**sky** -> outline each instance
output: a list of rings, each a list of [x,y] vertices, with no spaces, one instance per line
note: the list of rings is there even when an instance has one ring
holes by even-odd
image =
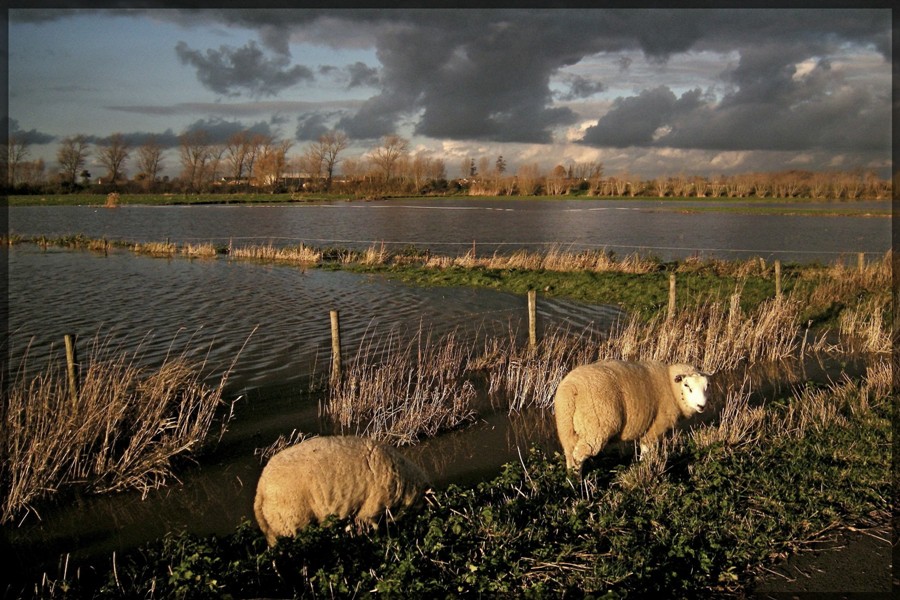
[[[94,142],[119,132],[135,147],[154,135],[167,149],[163,165],[167,175],[178,175],[178,135],[203,128],[218,142],[237,131],[250,130],[293,142],[291,154],[299,154],[326,130],[344,130],[352,144],[341,157],[359,159],[376,146],[383,135],[398,134],[410,140],[410,150],[445,160],[448,177],[457,177],[465,159],[504,156],[510,172],[534,162],[546,172],[558,164],[600,161],[607,176],[622,173],[644,177],[806,170],[872,170],[888,178],[891,165],[891,11],[887,9],[575,9],[378,9],[10,9],[8,13],[8,131],[30,141],[30,159],[43,158],[53,172],[59,140],[82,133]]]

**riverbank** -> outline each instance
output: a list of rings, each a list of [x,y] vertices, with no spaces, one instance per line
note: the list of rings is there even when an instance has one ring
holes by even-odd
[[[455,199],[497,201],[509,203],[539,200],[628,202],[649,211],[693,213],[711,212],[752,215],[816,216],[891,217],[891,207],[874,209],[868,206],[868,201],[840,201],[808,198],[690,197],[633,197],[625,196],[609,197],[569,195],[555,196],[511,196],[441,195],[437,196],[379,196],[377,200],[398,201],[418,200],[437,203],[451,201]],[[346,194],[249,193],[231,194],[118,194],[115,205],[175,206],[190,205],[272,205],[347,202],[367,202],[374,199]],[[7,198],[8,206],[107,206],[109,196],[102,194],[86,194],[35,195],[12,195]]]
[[[811,326],[834,322],[845,307],[870,299],[875,291],[889,285],[892,255],[890,251],[878,260],[865,261],[865,256],[858,257],[855,266],[839,260],[829,265],[780,264],[756,258],[740,261],[692,258],[681,261],[663,261],[636,255],[618,256],[605,250],[577,252],[552,248],[545,252],[518,251],[508,255],[477,255],[474,250],[461,256],[442,255],[414,247],[395,250],[374,246],[363,252],[341,247],[322,248],[304,245],[281,247],[251,244],[218,246],[208,243],[180,245],[169,241],[137,242],[91,238],[79,234],[61,237],[13,235],[0,241],[6,245],[35,244],[43,248],[55,247],[103,253],[123,249],[139,254],[167,258],[243,260],[258,263],[338,270],[384,275],[414,286],[486,288],[525,296],[531,289],[550,297],[558,297],[595,305],[609,305],[647,316],[666,309],[672,301],[679,307],[696,307],[710,303],[726,303],[738,291],[742,309],[751,310],[775,295],[793,293],[805,307],[801,318]]]
[[[838,448],[837,454],[810,457],[803,454],[798,461],[792,458],[793,447],[786,443],[790,437],[784,439],[783,453],[770,456],[757,446],[760,441],[764,447],[767,439],[766,431],[777,433],[777,430],[762,430],[757,437],[751,436],[752,442],[736,443],[732,446],[725,445],[728,450],[725,456],[716,455],[713,463],[720,463],[720,460],[732,455],[731,452],[733,451],[734,456],[769,457],[758,464],[747,457],[748,462],[733,464],[736,470],[721,473],[712,473],[716,478],[710,477],[706,484],[709,493],[695,499],[698,502],[713,504],[720,509],[729,502],[726,490],[720,490],[722,480],[738,486],[737,489],[754,497],[753,490],[768,490],[769,482],[753,480],[753,478],[763,476],[758,472],[772,470],[776,464],[786,470],[784,472],[785,481],[777,485],[783,486],[785,490],[796,488],[798,485],[802,494],[808,493],[803,486],[802,478],[809,476],[807,470],[838,469],[834,482],[810,482],[816,490],[840,490],[815,502],[824,502],[817,510],[829,509],[824,513],[812,515],[816,519],[827,517],[853,525],[856,512],[842,512],[850,509],[861,511],[873,499],[867,495],[857,496],[858,491],[866,489],[865,486],[847,487],[845,490],[842,478],[847,470],[847,477],[859,477],[863,471],[870,469],[872,459],[855,453],[862,451],[878,453],[886,450],[881,441],[874,440],[862,444],[865,448],[859,448],[858,439],[848,449],[842,449],[843,442],[836,442],[830,438],[806,438],[800,430],[794,430],[804,448],[808,442],[812,448],[807,448],[809,451],[815,450],[817,453],[824,449]],[[451,535],[445,539],[437,540],[444,545],[454,545],[450,558],[459,558],[460,561],[451,561],[439,553],[434,555],[437,563],[428,569],[456,569],[450,573],[438,570],[440,576],[438,582],[432,581],[430,585],[438,585],[438,583],[445,580],[458,583],[465,590],[472,590],[474,592],[481,589],[471,585],[484,585],[487,580],[473,571],[471,581],[463,580],[458,582],[452,578],[454,575],[461,578],[465,574],[469,564],[476,567],[476,571],[483,566],[479,561],[488,560],[488,578],[490,573],[489,569],[506,569],[513,574],[517,568],[521,571],[528,568],[528,565],[539,565],[537,572],[523,571],[524,573],[530,573],[521,585],[527,585],[526,589],[535,589],[535,595],[549,589],[551,592],[557,588],[536,588],[531,585],[541,581],[538,577],[548,576],[551,585],[556,585],[562,580],[559,578],[566,576],[574,578],[584,576],[584,563],[571,562],[576,560],[587,560],[587,557],[593,556],[590,563],[608,560],[610,555],[605,550],[594,548],[585,549],[577,546],[583,536],[595,535],[598,531],[583,532],[579,534],[577,529],[573,538],[565,537],[568,534],[563,535],[564,530],[556,529],[565,525],[565,522],[573,515],[564,512],[557,515],[557,520],[548,525],[545,522],[545,533],[562,535],[562,546],[548,545],[547,547],[537,547],[537,549],[532,549],[532,554],[522,554],[529,557],[532,563],[503,563],[504,557],[477,553],[480,545],[492,543],[492,540],[505,540],[506,529],[493,529],[491,523],[504,523],[504,520],[483,522],[483,518],[493,518],[479,513],[478,516],[468,511],[486,507],[496,516],[506,514],[503,511],[509,510],[502,498],[491,499],[484,497],[484,491],[478,486],[468,486],[455,489],[454,494],[450,494],[450,489],[442,501],[466,517],[460,523],[462,527],[484,527],[484,539],[480,541],[466,536],[456,539]],[[608,463],[604,462],[595,474],[597,478],[597,486],[594,491],[604,494],[621,491],[622,487],[634,483],[636,477],[640,481],[645,482],[640,486],[640,495],[631,500],[639,504],[649,502],[650,504],[644,504],[635,514],[651,523],[661,523],[659,514],[682,515],[678,526],[661,530],[666,536],[655,542],[650,556],[644,556],[643,544],[634,543],[638,548],[637,553],[627,545],[618,547],[620,552],[642,556],[645,562],[659,561],[663,559],[676,562],[676,572],[682,563],[677,561],[684,558],[668,554],[653,555],[652,552],[666,552],[664,541],[667,539],[674,539],[682,548],[694,548],[694,537],[690,537],[689,542],[680,539],[678,536],[690,534],[694,531],[692,522],[686,514],[669,512],[670,509],[681,510],[683,507],[659,506],[654,499],[654,490],[657,489],[656,485],[661,480],[666,486],[675,485],[676,487],[669,490],[677,496],[689,488],[677,487],[685,483],[695,487],[705,481],[705,477],[711,473],[700,472],[700,479],[682,479],[691,475],[691,467],[699,461],[702,462],[702,456],[691,450],[691,443],[705,443],[710,439],[688,437],[688,446],[669,455],[673,457],[673,460],[667,460],[658,475],[664,479],[657,479],[655,475],[646,480],[647,474],[641,472],[641,464],[634,464],[629,461],[622,462],[622,459],[611,458],[612,462]],[[246,531],[236,532],[237,539],[233,541],[244,545],[234,551],[245,553],[252,550],[255,554],[245,557],[248,562],[240,563],[242,553],[236,558],[228,553],[232,551],[227,549],[232,547],[232,540],[220,538],[211,541],[201,536],[180,536],[174,534],[159,543],[168,544],[160,548],[159,544],[149,544],[140,553],[132,554],[133,560],[140,561],[139,556],[157,556],[158,558],[142,564],[132,565],[129,561],[127,568],[143,577],[159,568],[168,573],[182,573],[185,569],[197,574],[197,567],[189,559],[198,549],[197,560],[205,564],[208,561],[212,564],[224,565],[241,564],[241,568],[249,568],[250,564],[259,564],[259,561],[273,561],[271,556],[262,554],[264,549],[253,549],[258,534],[252,524],[246,527]],[[819,279],[817,284],[809,290],[809,299],[816,299],[817,301],[825,301],[827,306],[832,306],[832,325],[844,331],[844,319],[839,318],[842,311],[847,314],[857,311],[857,316],[846,323],[855,320],[863,329],[872,324],[874,315],[880,315],[885,310],[885,305],[864,305],[854,307],[847,303],[860,301],[860,291],[871,287],[869,291],[880,297],[888,293],[885,274],[890,272],[888,257],[884,261],[869,265],[864,269],[847,268],[845,266],[821,267],[810,269],[810,273],[817,273],[820,276],[827,275],[828,282],[825,279]],[[710,327],[711,321],[708,318],[716,315],[717,323],[732,323],[743,332],[746,317],[746,323],[761,323],[769,319],[758,318],[762,313],[741,314],[737,302],[730,308],[735,311],[734,319],[714,310],[721,302],[707,307],[709,310],[697,310],[697,308],[685,308],[678,305],[685,316],[684,327],[678,326],[679,333],[675,337],[680,343],[676,345],[665,345],[665,340],[660,333],[666,330],[639,324],[635,331],[643,331],[647,340],[626,336],[626,341],[653,342],[659,346],[661,344],[665,346],[665,351],[684,351],[702,360],[710,360],[713,365],[715,361],[710,355],[710,349],[713,347],[722,348],[722,343],[716,343],[717,336],[695,335],[698,332],[708,333],[714,329]],[[870,409],[872,404],[881,404],[883,400],[877,400],[881,392],[869,397],[870,400],[854,409],[857,401],[852,398],[856,393],[854,390],[817,395],[814,394],[801,401],[805,397],[777,396],[766,400],[771,400],[771,406],[766,405],[768,410],[773,411],[773,422],[785,422],[790,425],[788,415],[807,415],[815,424],[818,417],[830,419],[834,415],[842,418],[830,422],[829,435],[839,435],[843,429],[848,429],[847,435],[856,435],[855,430],[849,431],[848,420],[852,420]],[[509,498],[518,497],[519,491],[528,497],[530,479],[546,477],[565,487],[566,484],[561,480],[556,469],[559,467],[558,460],[549,456],[528,459],[528,466],[524,466],[514,480],[497,482],[496,480],[483,484],[487,490],[499,486],[501,489],[507,489],[512,494]],[[763,529],[762,533],[766,533],[766,528],[772,525],[768,521],[791,523],[796,519],[800,522],[789,526],[804,528],[808,526],[802,522],[810,519],[806,514],[795,514],[793,511],[798,508],[797,504],[804,505],[807,500],[805,496],[800,497],[787,495],[782,499],[785,505],[782,509],[770,504],[762,504],[754,507],[760,514],[753,515],[761,524],[755,526]],[[348,540],[338,532],[327,530],[324,533],[311,532],[312,538],[307,540],[306,553],[326,553],[332,543],[365,552],[368,546],[356,546],[370,542]],[[546,371],[547,364],[546,355],[543,352],[536,353],[534,356],[522,353],[521,357],[507,352],[501,354],[508,354],[506,363],[510,368],[506,371],[515,376],[516,382],[524,379],[521,375],[525,367],[541,369],[542,367]],[[525,525],[517,522],[520,530],[533,520],[532,510],[539,512],[561,507],[562,503],[550,506],[523,500],[517,510]],[[701,265],[695,262],[672,264],[670,270],[676,274],[707,269],[707,277],[716,273],[717,268],[723,268],[721,265]],[[799,344],[804,324],[797,319],[794,313],[790,313],[792,326],[775,328],[777,332],[785,330],[791,344]],[[643,578],[623,580],[625,586],[617,589],[625,591],[632,589],[629,586],[637,582],[637,589],[652,592],[655,588],[641,588],[648,585],[658,585],[651,583],[655,576],[663,577],[663,574],[647,575]],[[727,358],[744,357],[747,360],[754,361],[749,350],[744,357],[745,351],[737,344],[727,341],[725,344]],[[622,524],[622,530],[643,532],[641,535],[651,536],[656,534],[654,527],[629,522]],[[542,273],[550,273],[543,261],[536,261],[534,268],[518,268],[529,276],[539,278]],[[570,583],[573,586],[593,581],[593,586],[603,585],[609,587],[617,582],[616,578],[604,574],[600,580],[570,580],[578,583]],[[741,583],[729,584],[729,576],[726,569],[726,582],[715,586],[725,586],[711,588],[720,591],[736,590],[733,586],[745,585],[746,581],[740,579],[740,571],[736,570],[732,573]],[[259,579],[272,576],[272,573],[266,572],[260,576],[248,571],[242,572],[248,579],[239,585],[244,587]],[[201,594],[206,587],[194,587],[195,583],[173,581],[172,584],[185,586],[191,593]],[[223,587],[226,585],[220,582],[207,590],[210,595],[228,592],[231,588]],[[446,525],[455,513],[452,510],[446,515],[440,512],[432,516],[442,517],[444,525],[434,525],[443,527],[446,533]],[[702,561],[697,565],[698,556],[688,556],[688,564],[692,569],[704,568]],[[346,567],[344,572],[349,573],[348,577],[362,577],[359,581],[368,581],[365,574],[359,575],[354,571],[355,566]],[[707,549],[707,557],[716,555],[723,547],[729,547],[719,539],[719,546]],[[720,434],[723,431],[719,422],[719,430],[704,427],[705,433],[697,433],[698,436]],[[755,413],[752,406],[735,411],[752,419]],[[321,579],[317,581],[329,583],[340,590],[344,580]],[[390,549],[394,547],[380,545],[390,543],[378,538],[369,541],[377,547]],[[611,497],[599,497],[594,495],[581,498],[581,500],[593,500],[599,502],[600,500],[609,501]],[[733,527],[733,523],[721,524],[721,531],[715,535],[728,535],[728,527]],[[368,561],[375,561],[373,556],[364,558],[370,569],[381,569],[380,563],[369,564]],[[874,427],[875,433],[869,433],[881,439],[883,422]],[[813,537],[822,531],[817,529],[803,530],[803,535]],[[99,567],[100,578],[109,575],[108,565]],[[742,516],[748,510],[746,506],[739,506],[740,510],[734,509],[735,513]],[[283,589],[283,588],[253,588],[259,590],[252,593],[277,593],[266,591],[268,589]],[[762,560],[767,565],[778,558],[767,555]],[[306,581],[311,585],[316,581],[299,579],[296,580],[300,585],[307,585]],[[485,590],[484,593],[502,593],[503,589]],[[809,386],[810,393],[823,390],[816,386]],[[88,581],[74,582],[73,585],[88,586]],[[760,268],[759,260],[749,264],[756,269]],[[210,582],[198,579],[196,585],[207,585]],[[132,592],[141,593],[138,590],[120,591],[125,596]],[[787,546],[785,552],[794,552],[795,546]],[[819,466],[815,461],[826,461],[826,467]],[[790,352],[795,354],[798,346],[790,346]],[[217,253],[214,260],[223,260],[223,255]],[[126,568],[126,562],[117,563],[122,569]],[[266,261],[256,258],[247,260],[259,260],[261,264],[268,264]],[[590,511],[600,510],[592,505],[588,505]],[[798,281],[807,281],[798,272]],[[494,271],[517,270],[506,267]],[[201,564],[199,568],[202,576],[206,572]],[[752,478],[743,484],[742,476]],[[131,558],[126,559],[120,554],[119,557],[120,561],[132,560]],[[856,474],[857,460],[862,465]],[[833,521],[829,521],[824,526],[833,527]],[[877,510],[877,502],[868,510]],[[765,537],[756,542],[764,545]],[[709,540],[702,538],[700,547]],[[505,467],[507,471],[516,467],[515,465]],[[796,294],[796,286],[791,290],[791,295]],[[801,305],[808,306],[807,301],[798,302]],[[739,402],[741,399],[740,395],[732,400]],[[407,585],[408,581],[399,579],[403,585]],[[284,264],[291,266],[296,264],[289,261]],[[384,265],[375,265],[378,269],[384,269]],[[537,545],[536,540],[529,541],[529,544]],[[427,573],[423,574],[423,580],[428,580]],[[402,260],[408,260],[408,255],[400,257]],[[883,319],[876,322],[881,324],[887,323]],[[218,577],[221,569],[212,574]],[[585,346],[585,340],[580,340],[580,345]],[[515,588],[510,593],[515,593],[521,589]],[[548,464],[545,475],[545,468],[539,465]],[[747,500],[738,497],[735,502]],[[120,590],[130,590],[126,587],[116,588]],[[95,249],[95,252],[103,252],[102,248]],[[637,285],[640,285],[641,278],[636,279]],[[875,489],[883,485],[876,482]],[[300,555],[294,555],[293,558],[302,559]],[[689,571],[680,573],[686,577]],[[285,585],[284,580],[276,585]],[[512,539],[511,543],[517,543],[517,539]],[[681,316],[677,319],[680,324],[682,322]],[[407,371],[401,368],[401,375]],[[398,555],[402,561],[405,555]],[[453,267],[461,271],[463,267]],[[575,502],[578,498],[568,498]],[[687,529],[682,529],[681,525],[686,525]],[[127,571],[119,570],[119,575]],[[148,259],[135,259],[149,262]],[[103,262],[102,256],[97,262]],[[731,265],[740,269],[740,265]],[[649,284],[653,278],[647,278]],[[720,327],[714,331],[723,331]],[[624,352],[624,346],[618,350]],[[753,538],[748,531],[748,538]],[[700,319],[698,322],[689,319]],[[407,543],[412,543],[412,540],[406,540]],[[467,554],[474,550],[475,554]],[[534,279],[540,284],[540,279]],[[531,466],[536,461],[537,466]],[[231,577],[227,574],[221,577]],[[709,585],[710,579],[704,585]],[[431,522],[428,523],[430,532]],[[488,269],[486,272],[490,273],[492,270]],[[371,582],[373,586],[378,582]],[[184,256],[176,253],[175,256]],[[801,298],[801,296],[796,296],[795,299]],[[875,460],[881,461],[883,457]],[[570,556],[567,552],[574,553]],[[542,375],[542,379],[548,379]],[[632,491],[638,493],[635,488]],[[153,553],[159,551],[159,555]],[[552,573],[558,573],[555,577]],[[570,544],[577,544],[570,547]],[[666,278],[662,278],[667,283]],[[360,427],[365,427],[364,423]],[[679,452],[684,452],[683,456]],[[810,342],[814,341],[811,337]],[[594,552],[594,555],[588,554]]]
[[[451,486],[435,492],[418,512],[378,532],[351,533],[336,520],[311,528],[269,550],[254,524],[247,521],[227,536],[201,536],[178,533],[76,572],[71,564],[68,576],[54,574],[42,583],[44,591],[66,588],[70,596],[119,597],[153,594],[160,596],[347,597],[377,593],[425,597],[452,595],[510,595],[534,597],[584,594],[740,597],[791,590],[769,581],[770,574],[788,556],[797,555],[845,526],[862,526],[889,513],[891,492],[890,425],[890,369],[886,361],[872,366],[864,378],[805,392],[753,407],[741,393],[730,394],[722,420],[673,436],[652,459],[634,463],[629,456],[607,456],[592,467],[581,486],[573,484],[558,457],[534,450],[506,466],[500,476],[470,487]],[[858,591],[822,583],[816,590],[833,592]]]

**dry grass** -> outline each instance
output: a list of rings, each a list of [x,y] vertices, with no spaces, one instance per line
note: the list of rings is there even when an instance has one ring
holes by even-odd
[[[497,270],[541,270],[561,272],[583,271],[602,272],[646,273],[658,270],[660,265],[655,260],[644,258],[637,254],[631,254],[618,261],[612,253],[603,250],[578,252],[564,251],[558,246],[552,246],[545,252],[536,252],[525,250],[519,250],[507,255],[495,254],[488,256],[479,256],[472,250],[461,256],[430,256],[422,264],[427,268],[435,268],[440,269],[452,267],[469,268],[481,268]]]
[[[700,448],[720,443],[730,447],[738,447],[754,443],[761,437],[765,416],[765,409],[761,406],[750,406],[749,400],[750,396],[749,383],[747,379],[739,388],[728,390],[718,422],[710,425],[696,428],[692,431],[692,436]]]
[[[677,311],[671,320],[661,313],[648,322],[636,315],[619,323],[606,338],[586,332],[577,336],[565,329],[551,330],[545,334],[534,351],[514,343],[514,335],[504,349],[491,349],[494,359],[478,366],[489,369],[491,394],[507,397],[512,411],[530,407],[550,408],[555,388],[567,372],[576,366],[599,360],[647,360],[690,363],[707,372],[734,368],[740,365],[780,360],[797,354],[799,328],[798,320],[799,306],[789,298],[769,300],[747,315],[740,309],[740,291],[732,295],[728,308],[718,303],[710,303],[698,309]]]
[[[218,252],[217,248],[211,243],[192,244],[188,243],[182,246],[181,253],[186,256],[204,258],[212,258],[217,256]]]
[[[132,250],[136,253],[141,254],[147,254],[153,256],[164,256],[168,257],[175,256],[177,252],[177,248],[176,244],[168,242],[149,242],[147,243],[137,243],[132,246]]]
[[[394,332],[381,341],[367,335],[340,382],[331,387],[327,400],[320,411],[344,431],[349,431],[398,445],[411,444],[423,436],[432,436],[441,431],[455,428],[474,417],[475,388],[464,376],[469,352],[455,332],[434,340],[420,329],[417,336],[405,343]]]
[[[254,456],[257,456],[261,465],[266,463],[272,456],[284,449],[298,444],[306,440],[317,436],[298,431],[295,429],[287,436],[279,435],[275,442],[264,448],[258,448],[254,450]]]
[[[389,261],[390,256],[383,243],[378,247],[374,245],[368,248],[362,255],[357,258],[357,262],[367,266],[384,265]]]
[[[291,247],[276,247],[270,244],[262,246],[253,245],[249,246],[232,248],[229,255],[234,258],[262,261],[281,262],[303,264],[317,264],[321,262],[323,256],[321,251],[302,244]]]
[[[773,421],[770,428],[775,435],[784,435],[799,439],[811,430],[822,430],[832,425],[844,425],[847,420],[845,413],[859,414],[867,412],[874,403],[891,401],[893,390],[891,365],[885,357],[869,365],[863,384],[857,384],[845,376],[843,380],[832,384],[825,388],[807,387],[797,393],[785,412],[777,421]]]
[[[599,342],[595,333],[588,329],[577,335],[566,326],[547,331],[534,349],[516,344],[516,335],[511,334],[501,351],[496,342],[486,345],[486,355],[492,356],[490,360],[482,359],[472,365],[488,370],[489,394],[494,398],[500,396],[509,401],[509,411],[520,411],[533,406],[544,408],[550,407],[557,386],[564,376],[575,366],[596,361]]]
[[[885,317],[890,315],[890,299],[886,294],[868,299],[854,307],[846,309],[840,316],[839,329],[842,338],[846,339],[851,347],[857,347],[861,352],[884,353],[892,352],[892,343],[890,329],[885,322]]]
[[[173,459],[198,450],[206,439],[223,404],[222,394],[230,368],[214,388],[204,384],[201,375],[205,364],[196,364],[184,355],[169,356],[157,370],[137,365],[138,355],[129,355],[97,337],[81,372],[77,403],[70,399],[64,365],[58,356],[52,359],[44,372],[32,378],[24,377],[26,358],[21,361],[20,374],[9,387],[3,418],[0,476],[4,491],[0,521],[7,522],[18,516],[34,512],[34,503],[66,487],[82,487],[94,492],[131,489],[149,490],[163,485],[173,476]]]
[[[120,194],[116,192],[112,192],[107,195],[106,201],[104,206],[107,208],[115,208],[119,206],[120,202]]]

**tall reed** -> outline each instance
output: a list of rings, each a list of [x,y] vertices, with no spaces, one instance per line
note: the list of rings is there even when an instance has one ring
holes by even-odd
[[[207,439],[223,403],[223,390],[231,369],[225,371],[218,384],[212,387],[203,382],[204,362],[191,361],[186,354],[169,355],[157,369],[139,365],[139,355],[126,353],[98,335],[93,341],[86,364],[82,370],[76,403],[70,398],[65,369],[59,356],[53,356],[44,371],[33,377],[24,376],[27,356],[22,358],[19,373],[8,387],[3,412],[3,434],[0,438],[0,480],[4,491],[0,504],[0,523],[35,511],[35,503],[65,488],[82,487],[93,493],[136,488],[146,493],[173,478],[173,460],[198,450]]]
[[[885,318],[890,319],[890,296],[880,295],[861,302],[855,306],[849,307],[842,312],[839,321],[839,332],[849,345],[857,347],[863,352],[886,353],[891,352],[892,348],[891,332]]]
[[[153,256],[174,256],[177,252],[177,246],[175,243],[167,242],[150,242],[146,243],[137,243],[132,246],[133,253],[142,254],[147,254]]]
[[[186,256],[192,257],[211,258],[216,257],[218,253],[217,248],[211,243],[201,243],[197,244],[185,243],[181,249],[181,253]]]
[[[253,245],[242,247],[235,247],[231,249],[230,256],[234,258],[255,260],[307,264],[317,264],[322,261],[322,251],[302,244],[290,247],[277,247],[270,244],[262,246]]]
[[[385,338],[369,336],[363,340],[352,362],[346,368],[346,374],[330,389],[328,397],[320,411],[343,430],[388,441],[396,445],[412,444],[422,436],[432,436],[439,432],[457,427],[475,416],[473,404],[476,393],[473,385],[466,377],[465,368],[468,358],[468,349],[455,331],[435,339],[420,328],[417,334],[405,343],[395,330]]]
[[[656,260],[642,257],[635,253],[618,260],[613,254],[603,250],[575,252],[563,250],[560,246],[553,245],[544,252],[518,250],[510,254],[498,254],[479,256],[472,250],[461,256],[454,257],[437,255],[427,257],[422,265],[428,268],[445,268],[452,267],[471,268],[531,270],[543,270],[561,272],[585,271],[602,272],[646,273],[658,270],[660,265]]]
[[[710,302],[698,309],[678,309],[672,318],[660,313],[648,321],[636,315],[618,323],[606,337],[587,335],[574,336],[565,329],[547,331],[535,350],[510,342],[503,352],[494,352],[498,358],[490,367],[491,393],[508,397],[511,411],[530,407],[548,408],[552,405],[553,393],[563,376],[575,366],[599,360],[648,360],[690,363],[705,371],[731,369],[741,364],[777,360],[794,355],[797,351],[799,306],[789,298],[771,299],[746,315],[740,307],[740,290],[732,295],[727,309],[721,303]]]

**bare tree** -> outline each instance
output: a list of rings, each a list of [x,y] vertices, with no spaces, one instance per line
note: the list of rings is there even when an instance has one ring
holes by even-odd
[[[427,176],[431,179],[436,181],[439,180],[446,179],[446,168],[444,160],[439,158],[431,158],[427,167]]]
[[[148,185],[153,185],[157,179],[162,167],[162,147],[158,142],[156,136],[151,136],[147,141],[138,148],[137,163],[138,168]]]
[[[326,178],[325,185],[326,190],[330,187],[334,174],[335,169],[340,160],[340,154],[349,146],[349,138],[344,132],[335,130],[327,132],[319,137],[317,142],[310,147],[310,152],[317,155],[317,159]]]
[[[408,151],[409,141],[395,134],[382,137],[382,144],[374,149],[370,156],[371,162],[380,170],[384,177],[385,182],[389,182],[394,174],[396,166],[401,157],[405,156]]]
[[[482,156],[479,160],[478,165],[478,170],[482,177],[482,178],[491,176],[492,168],[490,158],[486,156]]]
[[[251,149],[251,135],[246,131],[240,131],[230,136],[226,142],[224,148],[224,156],[228,169],[228,174],[236,182],[241,180],[246,169],[246,162]]]
[[[263,146],[260,156],[257,162],[258,179],[265,185],[274,188],[283,176],[288,164],[287,153],[292,145],[292,141],[286,140],[277,143],[273,140],[272,142]]]
[[[567,169],[562,165],[557,165],[552,170],[550,174],[546,179],[546,193],[552,195],[561,195],[566,192],[568,183],[567,181],[568,175]]]
[[[5,159],[7,171],[7,181],[10,187],[14,186],[18,183],[17,176],[17,172],[20,165],[22,165],[29,152],[29,144],[27,139],[23,136],[9,135]]]
[[[323,158],[320,152],[311,144],[298,159],[300,170],[308,176],[318,182],[322,175],[323,169]]]
[[[539,186],[540,172],[537,164],[534,163],[520,166],[517,172],[517,182],[519,194],[524,195],[533,195],[538,192]]]
[[[45,182],[45,164],[42,158],[32,161],[27,161],[20,164],[17,170],[17,182],[28,185],[37,185]]]
[[[87,159],[89,152],[89,144],[86,137],[79,133],[78,135],[66,137],[61,141],[60,146],[57,151],[57,159],[64,181],[74,185],[79,172],[82,171]]]
[[[343,160],[342,172],[347,179],[354,180],[361,177],[364,172],[363,166],[360,160],[350,158]]]
[[[208,164],[212,156],[211,147],[206,130],[197,130],[182,134],[179,138],[180,144],[180,157],[183,170],[181,177],[188,189],[196,192],[204,183],[208,168]]]
[[[97,157],[99,161],[107,170],[108,177],[112,183],[118,181],[120,177],[124,176],[124,165],[129,155],[129,150],[128,145],[121,133],[114,133],[99,144]]]

